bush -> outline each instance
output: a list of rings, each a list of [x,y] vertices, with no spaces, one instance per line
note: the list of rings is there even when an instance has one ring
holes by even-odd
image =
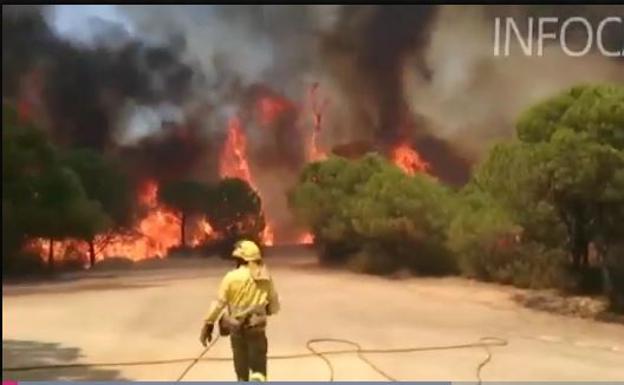
[[[97,262],[93,267],[93,269],[98,270],[122,270],[129,269],[133,268],[134,264],[134,260],[124,257],[109,257]]]
[[[224,258],[226,257],[226,252],[232,252],[233,248],[233,243],[230,245],[231,241],[224,242],[222,239],[210,239],[201,245],[198,249],[198,253],[200,257],[212,257],[219,256]],[[231,254],[227,256],[228,258]]]
[[[48,271],[47,267],[39,255],[33,253],[23,252],[21,253],[17,253],[3,258],[3,276],[17,276],[38,275],[46,273]]]
[[[77,271],[84,270],[88,263],[84,258],[78,257],[72,257],[70,258],[65,258],[61,260],[56,263],[55,268],[65,271]]]
[[[624,244],[617,244],[611,249],[607,257],[608,262],[603,270],[604,280],[611,310],[620,313],[624,313]]]
[[[610,309],[615,312],[624,313],[624,268],[620,267],[620,268],[616,270],[614,269],[610,272],[613,286],[608,294],[610,306]]]
[[[318,248],[318,253],[320,262],[328,265],[341,264],[347,262],[350,257],[359,252],[360,248],[359,246],[345,242],[339,242],[320,239],[316,239],[314,247]]]
[[[573,277],[566,269],[566,253],[560,249],[546,246],[542,243],[527,239],[521,226],[517,225],[508,212],[487,194],[469,185],[463,192],[459,200],[455,217],[450,225],[448,239],[449,247],[456,255],[460,272],[468,277],[529,288],[551,288],[572,289],[577,285]]]
[[[413,271],[423,275],[432,275],[437,276],[450,274],[458,272],[457,261],[455,257],[441,242],[426,242],[428,241],[413,245],[398,245],[396,253],[404,260],[404,264]]]
[[[353,271],[360,273],[384,275],[393,273],[401,267],[400,259],[395,255],[390,254],[385,250],[376,246],[369,246],[362,249],[362,250],[348,258],[347,267]]]
[[[549,249],[537,242],[517,243],[507,243],[500,240],[495,240],[491,242],[483,242],[481,252],[476,252],[463,254],[460,259],[460,269],[464,275],[478,279],[512,285],[524,288],[555,288],[567,290],[571,290],[577,286],[576,280],[566,269],[567,258],[565,252],[560,249]]]
[[[314,163],[306,167],[298,184],[290,195],[290,203],[296,218],[306,226],[314,230],[316,242],[321,250],[321,261],[339,263],[347,262],[350,267],[359,271],[384,274],[402,267],[408,267],[422,274],[443,274],[455,271],[455,263],[446,246],[446,228],[450,219],[452,194],[436,180],[426,175],[409,176],[392,164],[375,154],[370,154],[354,162],[336,156],[324,162]]]
[[[210,192],[210,196],[205,205],[205,214],[213,230],[225,241],[225,246],[229,242],[234,243],[243,238],[260,241],[262,232],[265,227],[265,220],[260,197],[257,193],[246,181],[235,178],[225,178]]]
[[[145,258],[147,259],[142,259],[134,262],[133,268],[146,269],[153,269],[166,268],[172,265],[168,264],[165,258]]]
[[[195,256],[197,253],[196,249],[191,247],[185,246],[176,246],[178,247],[173,247],[168,250],[168,254],[167,257],[172,258],[189,258]]]

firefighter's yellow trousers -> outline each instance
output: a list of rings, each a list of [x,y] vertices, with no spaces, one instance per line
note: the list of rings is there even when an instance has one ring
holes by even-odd
[[[233,332],[230,337],[233,354],[234,366],[238,381],[249,381],[251,372],[253,379],[257,379],[265,380],[267,373],[267,352],[268,344],[266,334],[264,328],[247,328]]]

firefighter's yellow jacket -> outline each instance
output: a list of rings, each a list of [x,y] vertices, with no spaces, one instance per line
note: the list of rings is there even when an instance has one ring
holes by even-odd
[[[222,280],[218,290],[217,298],[211,305],[210,309],[206,315],[205,322],[214,324],[226,307],[229,315],[235,318],[253,308],[257,309],[261,309],[268,315],[276,314],[279,310],[280,306],[279,299],[271,277],[265,265],[257,262],[252,262],[245,265],[242,265],[228,272]]]

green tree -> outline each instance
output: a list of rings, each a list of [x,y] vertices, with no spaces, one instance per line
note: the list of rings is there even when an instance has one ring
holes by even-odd
[[[514,221],[522,226],[529,238],[554,247],[558,244],[565,244],[571,256],[573,266],[582,273],[588,266],[588,253],[590,243],[596,245],[605,263],[611,247],[622,241],[620,228],[624,220],[624,188],[622,172],[624,165],[624,86],[579,86],[543,102],[529,109],[520,117],[517,128],[519,142],[504,144],[495,147],[483,164],[478,167],[473,180],[476,185],[491,196],[508,211]]]
[[[332,156],[326,160],[309,164],[304,168],[295,187],[289,194],[289,205],[299,223],[311,229],[315,236],[315,244],[322,249],[321,256],[326,259],[339,261],[360,248],[360,244],[357,239],[347,209],[346,203],[366,182],[369,178],[384,167],[383,159],[377,155],[369,154],[355,162],[338,156]]]
[[[242,180],[237,178],[225,178],[219,182],[215,188],[210,190],[210,196],[205,203],[205,211],[208,221],[213,229],[221,236],[226,244],[232,243],[243,237],[259,241],[265,226],[265,220],[259,195],[253,190],[249,184]]]
[[[408,267],[423,273],[445,273],[453,270],[454,264],[446,248],[446,230],[452,209],[452,193],[434,179],[426,175],[408,176],[395,166],[377,154],[369,154],[364,157],[354,161],[336,157],[309,165],[303,172],[299,182],[289,196],[290,204],[296,218],[314,231],[315,238],[323,249],[322,256],[333,261],[344,261],[348,259],[353,267],[364,272],[387,273],[401,267]]]
[[[159,191],[159,200],[169,207],[178,212],[180,220],[180,243],[182,247],[186,247],[186,239],[185,230],[188,216],[194,214],[203,212],[206,206],[206,202],[210,199],[210,191],[209,187],[199,182],[188,180],[177,180],[164,183]]]
[[[585,85],[575,87],[530,108],[520,115],[517,125],[517,133],[520,140],[527,143],[542,143],[551,141],[555,133],[562,129],[586,134],[588,140],[613,147],[618,150],[624,150],[624,132],[622,128],[624,124],[624,87],[620,85]]]
[[[110,220],[107,221],[107,228],[95,226],[90,229],[98,232],[85,235],[89,246],[89,255],[90,265],[94,266],[96,257],[95,236],[104,231],[120,231],[132,225],[133,219],[134,193],[129,178],[122,170],[119,164],[89,149],[75,149],[66,154],[64,161],[79,177],[88,198],[98,202]]]
[[[410,176],[385,160],[384,167],[369,178],[353,198],[346,202],[348,215],[358,238],[368,252],[378,256],[382,255],[389,261],[396,258],[396,263],[389,263],[387,268],[405,266],[417,272],[427,274],[442,274],[454,271],[455,263],[446,247],[446,231],[454,205],[451,191],[426,174]]]
[[[54,265],[53,245],[55,241],[67,238],[75,238],[87,240],[108,227],[110,219],[102,210],[99,202],[88,199],[77,175],[69,168],[56,167],[48,170],[42,174],[36,184],[33,205],[23,210],[24,217],[28,219],[27,229],[29,236],[47,238],[50,243],[48,258],[48,263],[51,269]]]
[[[561,249],[555,246],[547,246],[543,243],[535,241],[500,202],[473,184],[468,184],[459,194],[457,207],[448,230],[448,245],[456,256],[460,272],[468,277],[514,285],[521,287],[546,288],[567,288],[571,282],[565,270],[565,257]]]
[[[77,174],[71,169],[63,165],[59,151],[49,141],[44,132],[31,125],[17,121],[14,111],[3,105],[3,224],[10,224],[3,227],[3,233],[10,242],[10,250],[3,246],[3,252],[14,253],[21,248],[26,240],[34,238],[49,238],[50,245],[48,264],[52,268],[54,264],[53,241],[69,237],[84,239],[106,227],[109,219],[102,211],[99,203],[88,198]]]
[[[43,132],[30,125],[19,122],[15,109],[3,104],[2,137],[2,182],[3,248],[3,266],[8,267],[27,239],[26,229],[27,221],[20,213],[22,209],[30,206],[33,201],[35,185],[39,175],[47,167],[56,161],[56,151],[47,139]]]
[[[521,144],[512,144],[494,151],[479,172],[476,179],[494,195],[501,198],[511,204],[513,212],[520,216],[535,215],[539,208],[550,212],[565,226],[565,234],[574,265],[579,268],[587,266],[588,249],[590,242],[604,243],[611,238],[613,216],[624,203],[624,190],[620,188],[620,177],[624,156],[624,86],[579,86],[543,102],[528,110],[519,119],[517,130]],[[505,168],[514,172],[505,172]]]
[[[566,238],[565,228],[552,203],[549,192],[550,185],[548,160],[551,155],[547,145],[541,144],[537,145],[518,142],[498,144],[490,151],[487,158],[476,169],[468,189],[477,190],[471,194],[480,194],[479,201],[486,199],[500,208],[513,223],[521,226],[525,237],[542,243],[551,247],[556,247],[564,242]],[[472,204],[477,202],[463,199],[463,203]]]

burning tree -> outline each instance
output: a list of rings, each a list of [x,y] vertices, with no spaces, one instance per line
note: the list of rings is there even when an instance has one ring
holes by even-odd
[[[298,219],[314,231],[315,243],[323,248],[323,257],[335,261],[351,261],[358,270],[381,273],[390,272],[401,267],[408,267],[423,273],[442,273],[452,271],[453,265],[445,246],[445,231],[449,218],[450,192],[435,180],[425,174],[409,175],[378,155],[370,154],[357,160],[349,160],[334,156],[325,161],[313,163],[306,167],[299,182],[290,195],[290,203]]]
[[[215,189],[210,192],[210,198],[206,201],[205,210],[211,228],[222,237],[226,248],[241,238],[247,238],[260,241],[265,227],[265,220],[260,197],[248,183],[238,178],[225,178],[219,182]]]
[[[182,180],[178,181],[172,181],[165,183],[159,191],[159,200],[170,208],[174,209],[178,213],[180,221],[180,244],[182,248],[186,247],[186,230],[187,220],[190,215],[197,214],[201,214],[204,210],[206,203],[210,198],[210,192],[209,187],[199,182],[191,180]]]
[[[88,197],[100,203],[103,210],[110,219],[105,229],[100,229],[99,233],[108,232],[115,232],[120,233],[132,227],[135,218],[133,214],[134,210],[135,199],[130,181],[127,174],[122,171],[120,165],[92,150],[86,149],[71,150],[66,157],[65,161],[78,175]],[[87,237],[90,266],[94,266],[96,259],[96,232]]]

